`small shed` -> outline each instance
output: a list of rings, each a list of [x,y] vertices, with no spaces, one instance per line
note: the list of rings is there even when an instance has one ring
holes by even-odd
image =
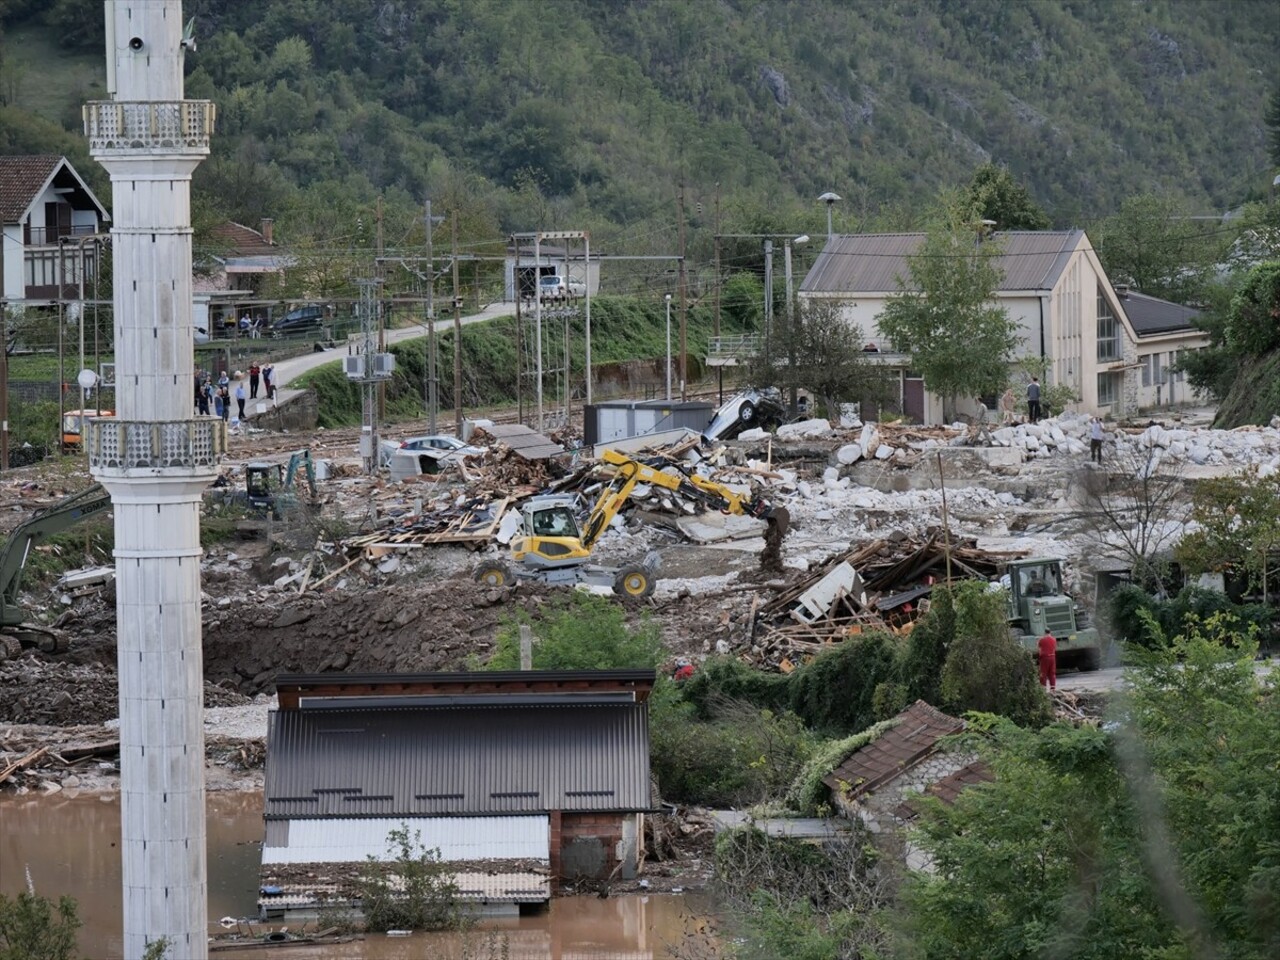
[[[945,751],[939,746],[943,738],[961,732],[965,727],[964,721],[938,710],[921,699],[897,715],[895,724],[874,740],[855,751],[822,781],[831,789],[834,805],[848,817],[861,819],[873,833],[894,828],[901,819],[898,811],[902,803],[971,764],[977,759],[973,754],[960,751]]]
[[[669,431],[687,429],[700,434],[711,421],[716,408],[711,403],[696,401],[662,400],[621,400],[584,405],[584,441],[587,446],[615,441],[661,434]]]
[[[260,914],[269,917],[314,912],[323,901],[351,902],[355,876],[369,857],[386,858],[388,834],[404,825],[453,868],[462,896],[487,913],[510,912],[549,900],[563,880],[634,878],[642,861],[643,815],[653,809],[649,776],[648,697],[656,678],[653,670],[282,675],[276,680],[280,707],[271,713],[268,728]]]

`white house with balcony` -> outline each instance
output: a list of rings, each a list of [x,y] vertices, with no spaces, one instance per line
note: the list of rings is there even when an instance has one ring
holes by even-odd
[[[1208,336],[1194,325],[1196,310],[1112,286],[1083,230],[997,233],[985,242],[1002,244],[997,266],[1003,272],[995,297],[1016,323],[1022,340],[1015,356],[1044,356],[1049,362],[1047,384],[1070,384],[1080,399],[1073,409],[1092,414],[1126,416],[1148,407],[1190,400],[1189,391],[1182,376],[1171,372],[1181,352],[1207,347]],[[912,287],[909,260],[925,240],[924,233],[837,235],[829,239],[799,288],[800,301],[835,300],[845,320],[861,329],[866,350],[898,374],[900,411],[920,422],[935,423],[942,418],[942,401],[879,330],[876,320],[890,298]]]
[[[97,272],[97,243],[81,242],[104,232],[111,218],[106,209],[65,157],[54,155],[0,156],[0,219],[3,231],[2,298],[7,301],[45,301],[77,297],[82,278],[87,284]]]

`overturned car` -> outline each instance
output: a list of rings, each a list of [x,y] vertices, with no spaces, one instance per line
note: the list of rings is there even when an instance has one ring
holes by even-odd
[[[733,439],[741,432],[758,427],[764,429],[775,427],[788,419],[788,411],[781,392],[775,388],[755,388],[749,387],[730,399],[718,409],[702,435],[707,442]]]

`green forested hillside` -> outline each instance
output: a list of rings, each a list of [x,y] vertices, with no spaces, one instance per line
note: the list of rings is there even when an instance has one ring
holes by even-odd
[[[409,232],[415,203],[428,196],[463,211],[463,233],[476,236],[514,229],[584,226],[608,241],[670,249],[676,185],[686,182],[693,227],[710,228],[717,182],[728,232],[824,224],[817,194],[833,188],[847,200],[835,209],[842,229],[906,225],[942,186],[960,184],[987,158],[1007,165],[1059,224],[1087,225],[1139,191],[1165,192],[1207,212],[1232,207],[1269,184],[1263,115],[1280,75],[1280,18],[1269,0],[1038,0],[1032,4],[999,0],[625,0],[186,0],[185,12],[196,17],[198,51],[188,58],[188,96],[216,100],[221,123],[212,158],[196,172],[202,209],[248,221],[275,213],[285,233],[364,229],[352,213],[380,190],[388,196],[391,226]],[[0,75],[0,149],[66,149],[60,125],[74,126],[79,100],[99,94],[84,78],[85,62],[102,62],[99,0],[0,0],[4,41]]]

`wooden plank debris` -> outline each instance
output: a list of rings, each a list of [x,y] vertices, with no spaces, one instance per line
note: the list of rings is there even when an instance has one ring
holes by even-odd
[[[6,782],[12,774],[24,768],[42,757],[50,750],[47,745],[39,748],[29,753],[23,757],[12,763],[0,772],[0,784]]]

